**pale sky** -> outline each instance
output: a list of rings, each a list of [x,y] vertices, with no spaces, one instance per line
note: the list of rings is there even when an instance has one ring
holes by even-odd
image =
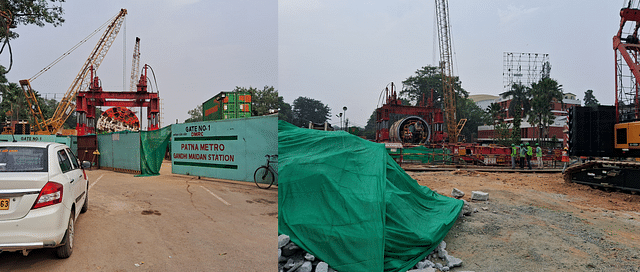
[[[341,112],[344,105],[348,107],[346,115],[353,125],[364,126],[377,105],[381,91],[392,81],[400,91],[403,81],[423,66],[437,64],[439,56],[434,26],[434,1],[402,0],[393,1],[279,0],[278,5],[278,26],[279,92],[289,104],[300,95],[320,100],[332,109],[332,124],[340,123],[335,115]],[[619,13],[624,1],[606,1],[546,0],[534,1],[512,0],[487,0],[481,1],[459,0],[449,2],[451,36],[455,53],[454,74],[460,77],[462,87],[471,94],[486,94],[497,95],[503,92],[503,52],[548,53],[552,78],[557,80],[565,92],[575,93],[582,102],[585,90],[592,89],[600,103],[612,105],[615,99],[613,38],[619,27],[620,20]]]
[[[129,90],[129,80],[131,73],[131,61],[136,37],[140,37],[141,67],[146,63],[152,67],[156,77],[153,91],[159,90],[163,105],[162,127],[189,118],[188,111],[224,90],[233,90],[236,86],[262,88],[266,85],[277,88],[278,42],[277,0],[242,0],[238,1],[208,0],[142,0],[126,1],[72,0],[63,3],[65,23],[57,27],[49,25],[42,27],[21,25],[14,30],[21,36],[11,42],[14,63],[12,70],[6,75],[10,82],[30,78],[119,12],[122,7],[128,10],[125,23],[97,72],[104,90],[114,91]],[[55,94],[58,99],[66,92],[103,32],[101,31],[59,63],[32,82],[32,87],[49,99]],[[0,57],[0,64],[9,67],[9,55],[6,49]],[[146,127],[146,110],[142,110],[144,114],[140,121]],[[149,70],[149,80],[154,84],[154,77]]]

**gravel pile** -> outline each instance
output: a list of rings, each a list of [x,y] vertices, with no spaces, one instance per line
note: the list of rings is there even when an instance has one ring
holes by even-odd
[[[305,251],[290,240],[289,236],[283,234],[278,237],[278,272],[336,272],[336,270],[332,269],[328,264],[318,259],[313,255]],[[445,241],[442,241],[426,258],[417,264],[410,272],[447,271],[454,267],[462,266],[463,261],[448,254]]]
[[[337,271],[328,266],[328,264],[318,259],[313,255],[305,251],[295,244],[296,243],[291,242],[289,236],[283,234],[278,237],[278,272],[333,272]]]

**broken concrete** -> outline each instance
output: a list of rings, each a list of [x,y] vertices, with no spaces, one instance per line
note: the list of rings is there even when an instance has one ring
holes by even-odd
[[[480,191],[472,191],[472,195],[471,200],[482,201],[487,201],[488,199],[488,195],[490,194]]]
[[[455,198],[458,199],[462,198],[465,194],[464,192],[456,188],[453,188],[451,195]]]

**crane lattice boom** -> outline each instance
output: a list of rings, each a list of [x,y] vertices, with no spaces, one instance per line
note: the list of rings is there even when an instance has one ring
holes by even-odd
[[[136,42],[134,48],[133,56],[132,61],[132,66],[130,82],[130,91],[136,91],[136,86],[140,76],[140,70],[139,66],[140,60],[140,38],[136,36]]]
[[[435,0],[438,29],[440,60],[440,66],[442,75],[445,121],[447,129],[449,142],[452,143],[457,143],[456,130],[456,107],[452,67],[452,50],[450,34],[449,20],[448,1],[446,0]]]
[[[118,34],[127,13],[127,9],[121,9],[119,13],[114,17],[89,56],[63,97],[52,117],[45,121],[30,84],[29,80],[21,80],[20,83],[28,102],[39,133],[45,132],[51,134],[55,133],[62,128],[62,126],[74,110],[74,103],[76,95],[78,91],[87,89],[90,83],[90,74],[89,72],[92,67],[97,70]]]

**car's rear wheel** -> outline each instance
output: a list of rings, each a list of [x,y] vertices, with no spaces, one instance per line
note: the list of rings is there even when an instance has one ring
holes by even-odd
[[[72,210],[69,220],[68,228],[62,241],[63,245],[57,248],[56,249],[56,253],[57,257],[62,259],[70,257],[73,251],[74,229],[74,213]]]
[[[81,213],[83,213],[87,212],[88,208],[88,187],[87,185],[87,189],[85,193],[85,200],[83,205],[81,209]]]

